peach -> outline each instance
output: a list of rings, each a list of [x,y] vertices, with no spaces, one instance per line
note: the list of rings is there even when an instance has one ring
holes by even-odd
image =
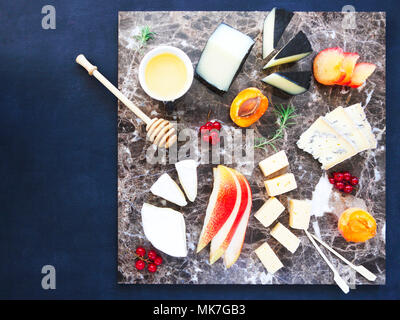
[[[355,65],[355,67],[353,73],[351,77],[350,82],[348,85],[353,88],[355,88],[359,87],[364,84],[364,83],[369,76],[375,71],[376,67],[376,65],[371,63],[359,63]]]
[[[326,85],[333,85],[338,83],[342,81],[346,76],[346,72],[343,70],[342,65],[345,58],[345,55],[342,49],[338,47],[323,49],[315,58],[313,64],[313,70],[315,79],[320,83]]]
[[[350,83],[353,72],[356,65],[357,61],[360,57],[357,53],[349,52],[345,52],[344,55],[344,59],[342,65],[342,70],[346,73],[345,77],[342,81],[337,83],[339,85],[347,85]]]

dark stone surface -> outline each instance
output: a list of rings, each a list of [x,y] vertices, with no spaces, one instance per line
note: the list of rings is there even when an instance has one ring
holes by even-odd
[[[312,216],[310,230],[316,233],[355,264],[362,264],[378,275],[377,284],[385,284],[385,50],[385,14],[380,12],[366,13],[357,13],[357,29],[346,29],[342,28],[343,14],[334,12],[296,12],[280,42],[279,47],[286,43],[300,30],[307,34],[315,53],[297,63],[262,70],[264,63],[261,56],[261,29],[266,12],[119,12],[118,84],[120,89],[149,115],[177,120],[178,128],[188,128],[196,130],[207,121],[207,115],[222,122],[225,130],[231,131],[236,128],[229,116],[229,107],[237,93],[247,87],[254,86],[262,90],[272,105],[291,102],[297,109],[296,123],[285,131],[284,137],[276,146],[286,151],[290,164],[290,171],[296,175],[298,189],[278,197],[285,205],[288,197],[310,200],[316,184],[325,176],[319,163],[295,145],[300,134],[320,116],[339,106],[346,106],[360,102],[365,106],[368,119],[378,140],[378,148],[357,155],[334,168],[345,169],[360,177],[360,187],[354,195],[343,197],[332,191],[329,213]],[[292,255],[269,235],[269,229],[264,228],[253,216],[266,198],[262,175],[257,166],[258,162],[273,153],[272,149],[254,151],[255,168],[248,168],[245,163],[235,162],[231,166],[246,174],[253,192],[253,207],[242,253],[235,265],[226,271],[220,260],[210,267],[208,260],[209,248],[196,255],[195,250],[212,186],[212,164],[201,164],[198,169],[199,177],[198,197],[194,203],[182,208],[177,207],[155,197],[148,191],[161,173],[168,172],[177,182],[177,174],[172,163],[152,165],[146,162],[146,151],[151,145],[145,139],[145,125],[121,104],[118,113],[118,282],[123,283],[146,283],[241,284],[333,284],[333,278],[331,272],[302,232],[294,231],[301,239],[301,247]],[[137,75],[138,66],[143,55],[152,48],[164,44],[176,46],[185,51],[195,65],[209,36],[217,24],[223,21],[256,39],[256,43],[241,72],[225,95],[217,95],[195,79],[189,92],[175,103],[176,111],[171,115],[166,115],[162,103],[150,99],[140,87]],[[360,61],[371,62],[377,64],[377,69],[364,86],[357,89],[338,87],[325,87],[312,81],[309,92],[291,99],[259,81],[262,77],[274,71],[310,70],[312,60],[317,51],[338,45],[346,51],[356,51],[361,55]],[[155,275],[135,271],[133,251],[137,245],[150,246],[144,235],[141,223],[140,210],[144,201],[163,206],[169,206],[183,213],[186,221],[189,255],[184,260],[164,255],[165,263]],[[361,206],[374,215],[378,225],[378,233],[375,238],[362,244],[346,243],[337,230],[337,217],[345,207]],[[269,276],[253,252],[264,240],[270,244],[282,261],[285,267],[273,276]],[[264,116],[250,128],[255,129],[255,136],[271,136],[276,128],[276,119],[271,106]],[[158,36],[139,51],[134,36],[142,25],[149,25]],[[333,263],[350,284],[365,284],[369,282],[332,257]],[[278,220],[288,226],[288,214],[286,210]]]

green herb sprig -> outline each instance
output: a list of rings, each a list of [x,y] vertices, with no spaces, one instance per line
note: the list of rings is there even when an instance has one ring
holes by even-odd
[[[279,139],[283,138],[284,130],[290,125],[296,124],[292,121],[289,121],[297,116],[295,113],[295,108],[292,104],[285,107],[283,104],[274,106],[274,112],[277,116],[277,120],[278,128],[275,133],[272,137],[268,139],[264,137],[255,138],[255,143],[254,148],[257,148],[267,150],[267,146],[272,147],[276,152],[277,150],[275,144]]]
[[[142,47],[146,45],[148,41],[154,39],[154,36],[157,34],[154,32],[150,31],[150,27],[148,26],[143,26],[140,31],[140,34],[135,36],[135,39],[139,41],[140,47]]]

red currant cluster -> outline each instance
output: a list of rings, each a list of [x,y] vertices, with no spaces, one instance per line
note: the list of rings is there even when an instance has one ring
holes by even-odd
[[[145,258],[146,252],[145,248],[138,246],[135,252],[138,259],[135,264],[136,269],[139,270],[143,270],[146,266],[146,262],[148,263],[147,270],[152,273],[156,272],[157,270],[157,266],[161,265],[163,261],[162,257],[157,255],[156,251],[152,250],[150,250],[147,254],[148,259]]]
[[[329,178],[329,182],[334,185],[335,188],[340,191],[347,193],[351,193],[356,185],[360,182],[359,181],[357,177],[353,176],[347,171],[343,172],[333,172],[331,176]]]
[[[220,141],[219,132],[221,129],[221,123],[217,121],[211,122],[209,121],[204,125],[200,127],[200,132],[201,138],[204,142],[208,142],[214,145],[218,143]]]

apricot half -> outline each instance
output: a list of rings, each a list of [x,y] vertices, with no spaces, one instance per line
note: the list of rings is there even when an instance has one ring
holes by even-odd
[[[268,107],[268,99],[264,96],[260,90],[256,88],[251,87],[241,91],[232,102],[230,110],[230,116],[232,120],[236,124],[241,127],[248,127],[254,123],[264,114]]]
[[[338,224],[338,228],[342,235],[347,241],[352,242],[364,242],[369,239],[373,238],[376,234],[377,225],[375,219],[367,212],[359,208],[349,208],[342,213],[339,219]]]

